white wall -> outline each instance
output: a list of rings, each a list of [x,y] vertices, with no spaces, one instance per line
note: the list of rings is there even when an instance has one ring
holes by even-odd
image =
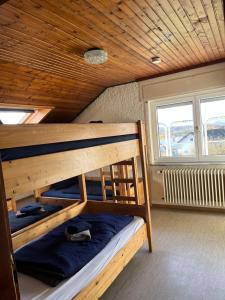
[[[115,123],[120,122],[135,122],[138,120],[144,120],[144,106],[146,101],[187,94],[194,91],[205,90],[225,87],[225,63],[222,63],[169,75],[147,80],[137,83],[132,83],[115,87],[109,88],[102,94],[77,117],[73,122],[82,123],[87,123],[92,120],[94,121],[101,120],[105,122]],[[158,170],[162,167],[155,166],[151,168],[151,179],[150,190],[152,201],[155,203],[162,203],[162,195],[163,191],[162,186],[162,176],[158,174]]]
[[[205,91],[214,89],[223,88],[225,87],[225,63],[219,63],[211,65],[189,70],[155,78],[139,82],[140,88],[140,101],[158,100],[167,98],[172,97],[177,97],[181,96]]]
[[[122,85],[106,89],[103,93],[78,116],[74,121],[78,123],[87,123],[92,120],[94,121],[101,120],[106,123],[131,122],[135,122],[138,120],[144,120],[144,103],[139,100],[139,92],[138,83],[134,82],[129,84]]]
[[[109,88],[107,89],[92,103],[73,121],[79,123],[88,123],[91,121],[96,121],[101,120],[105,123],[135,122],[139,120],[144,120],[144,103],[140,101],[139,96],[139,88],[138,83],[134,82],[134,83],[127,84]],[[99,176],[99,172],[89,172],[88,176]]]
[[[87,123],[92,120],[101,120],[104,122],[112,123],[123,122],[135,122],[138,120],[144,120],[144,102],[151,100],[167,98],[168,97],[182,95],[199,91],[204,91],[224,87],[225,85],[225,62],[177,73],[147,80],[136,83],[137,82],[118,86],[107,89],[74,120],[74,122],[81,123]]]

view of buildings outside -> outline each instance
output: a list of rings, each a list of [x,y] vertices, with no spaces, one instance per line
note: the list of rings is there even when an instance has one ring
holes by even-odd
[[[201,111],[203,131],[203,155],[225,155],[225,100],[217,100],[215,101],[202,101],[201,106]]]
[[[195,138],[193,116],[192,104],[186,104],[159,107],[157,110],[160,157],[172,157],[195,156]],[[225,100],[214,101],[201,101],[202,142],[203,148],[203,155],[225,155]]]
[[[193,156],[195,154],[194,131],[193,115],[192,108],[192,104],[183,104],[179,105],[174,105],[157,108],[158,126],[159,145],[160,151],[160,156],[163,157]],[[188,135],[192,133],[192,137]],[[188,142],[185,140],[188,139]]]

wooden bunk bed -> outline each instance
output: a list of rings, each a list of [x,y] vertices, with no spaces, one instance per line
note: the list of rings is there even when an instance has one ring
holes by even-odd
[[[0,236],[1,247],[0,258],[1,267],[0,278],[0,289],[2,297],[9,300],[20,299],[20,294],[16,269],[13,257],[13,252],[20,247],[50,231],[66,221],[84,212],[95,213],[112,213],[120,215],[129,215],[138,216],[144,219],[144,223],[132,236],[126,244],[118,251],[101,271],[77,293],[70,299],[99,299],[113,281],[144,243],[147,239],[150,253],[152,249],[152,240],[150,211],[147,176],[145,149],[146,144],[143,124],[139,122],[128,124],[92,124],[82,125],[72,124],[1,126],[0,131],[0,146],[2,158],[0,168]],[[7,199],[23,194],[74,176],[79,176],[81,200],[77,201],[71,200],[70,206],[66,200],[61,202],[65,207],[56,213],[17,232],[11,236],[8,219]],[[118,196],[114,190],[114,201],[87,201],[87,196],[84,173],[125,161],[135,159],[138,155],[141,160],[144,197],[144,203],[139,204],[135,196]],[[51,199],[53,204],[58,199]]]
[[[138,177],[137,172],[136,159],[129,160],[118,163],[112,165],[107,168],[102,168],[95,171],[95,176],[85,175],[87,191],[87,196],[88,200],[103,201],[109,200],[113,200],[117,196],[126,196],[135,197],[139,203],[144,203],[143,183],[143,179]],[[72,200],[80,200],[79,185],[78,178],[71,178],[64,181],[55,184],[51,186],[45,187],[34,192],[35,198],[37,202],[48,202],[52,198]]]

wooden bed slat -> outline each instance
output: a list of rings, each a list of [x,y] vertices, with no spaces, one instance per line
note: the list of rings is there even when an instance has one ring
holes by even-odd
[[[86,173],[111,164],[115,162],[130,158],[139,154],[138,139],[129,141],[105,145],[81,149],[62,152],[39,156],[16,160],[7,162],[3,162],[3,173],[6,193],[6,197],[9,198],[12,196],[25,194],[25,193],[63,180],[75,176]]]
[[[130,240],[111,260],[107,265],[93,281],[76,296],[73,300],[98,300],[112,283],[133,257],[136,253],[143,245],[146,240],[147,236],[146,229],[146,224],[144,224]]]
[[[104,202],[95,201],[91,201],[87,202],[87,208],[88,212],[95,213],[104,212],[108,213],[112,213],[124,215],[133,215],[141,217],[145,219],[146,215],[145,214],[145,206],[143,205],[128,204],[111,202],[108,200]]]
[[[61,198],[53,197],[43,197],[41,196],[37,198],[37,202],[40,202],[42,204],[54,205],[58,205],[64,207],[66,207],[76,203],[80,202],[80,199]]]
[[[138,134],[137,123],[121,123],[119,124],[45,124],[11,125],[5,125],[0,127],[0,149],[9,148],[20,147],[52,143],[74,141],[79,140],[90,139],[123,135],[132,134]]]
[[[136,197],[134,196],[123,196],[117,195],[112,197],[114,198],[112,199],[119,201],[132,201],[136,202]]]

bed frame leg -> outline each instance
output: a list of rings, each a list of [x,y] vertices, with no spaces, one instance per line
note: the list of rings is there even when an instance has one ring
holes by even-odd
[[[4,182],[3,178],[2,167],[2,162],[0,159],[0,243],[1,247],[0,256],[0,283],[1,299],[14,300],[19,300],[20,298],[19,294],[19,290],[16,274],[15,264],[13,260],[13,255],[11,235],[10,230],[8,216],[8,211],[6,199]]]
[[[79,183],[80,191],[81,201],[83,202],[87,202],[87,197],[86,182],[85,176],[86,175],[82,174],[80,175],[79,176]]]
[[[141,165],[142,169],[143,181],[143,186],[145,203],[146,211],[147,234],[148,238],[148,244],[149,252],[152,252],[152,227],[151,222],[150,203],[148,185],[148,178],[146,156],[145,148],[146,140],[144,125],[141,121],[138,121],[138,126],[140,150]]]

